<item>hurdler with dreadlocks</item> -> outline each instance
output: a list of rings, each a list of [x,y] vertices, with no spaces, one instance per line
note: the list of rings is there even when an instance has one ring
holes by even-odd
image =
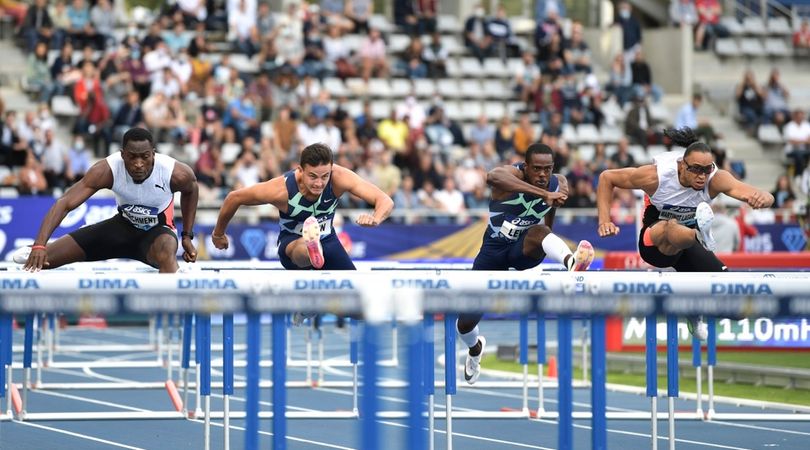
[[[722,193],[748,204],[753,208],[767,208],[775,201],[771,194],[739,181],[730,172],[716,167],[710,147],[698,139],[689,127],[676,130],[670,129],[664,132],[676,146],[685,147],[686,151],[676,150],[664,153],[654,158],[653,164],[632,168],[608,170],[601,173],[597,190],[598,233],[602,238],[619,234],[619,228],[610,220],[610,208],[614,188],[639,189],[645,191],[645,209],[638,242],[640,257],[650,265],[661,268],[671,267],[680,272],[717,272],[728,270],[714,253],[715,241],[710,230],[714,215],[709,204],[713,198]],[[707,331],[704,325],[690,321],[690,331],[699,338],[705,339]]]

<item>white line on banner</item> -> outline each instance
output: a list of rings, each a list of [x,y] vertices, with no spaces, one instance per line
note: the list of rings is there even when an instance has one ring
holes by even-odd
[[[83,439],[101,443],[121,448],[136,450],[146,450],[140,447],[136,447],[94,437],[69,431],[29,422],[23,422],[15,421],[15,423],[31,427],[63,434]]]

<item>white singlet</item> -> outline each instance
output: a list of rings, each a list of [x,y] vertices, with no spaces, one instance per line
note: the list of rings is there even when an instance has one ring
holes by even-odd
[[[174,197],[170,185],[175,159],[163,154],[155,154],[153,170],[149,177],[141,183],[135,183],[132,178],[126,170],[123,159],[120,152],[116,152],[106,158],[113,175],[112,191],[114,192],[119,212],[130,224],[139,229],[148,230],[157,225],[163,224],[175,229],[173,218],[174,208],[173,201]]]
[[[650,202],[659,210],[659,219],[666,220],[675,219],[683,225],[693,227],[695,223],[695,213],[698,205],[702,202],[711,203],[711,198],[709,192],[710,181],[717,172],[717,167],[708,175],[703,190],[698,190],[682,186],[678,178],[678,163],[683,157],[683,151],[674,151],[661,154],[654,158],[654,163],[657,169],[658,179],[658,189],[650,198]]]

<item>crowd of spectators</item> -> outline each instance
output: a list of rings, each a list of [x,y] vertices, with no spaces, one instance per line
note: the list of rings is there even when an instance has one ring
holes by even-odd
[[[659,130],[667,124],[655,122],[648,104],[659,101],[662,94],[640,49],[641,29],[627,2],[621,2],[616,24],[624,30],[623,53],[617,54],[603,85],[592,72],[591,57],[579,22],[564,28],[564,1],[537,1],[537,24],[531,45],[521,47],[501,5],[489,16],[481,4],[463,24],[463,40],[469,54],[482,59],[520,57],[523,62],[512,78],[513,99],[526,106],[518,117],[481,115],[474,124],[462,124],[446,116],[444,100],[437,94],[425,105],[412,94],[394,104],[386,118],[376,117],[367,98],[359,114],[349,112],[347,97],[332,98],[322,81],[329,77],[369,81],[375,77],[444,78],[448,53],[437,30],[437,1],[395,1],[394,14],[397,30],[410,36],[410,43],[397,55],[388,50],[387,37],[372,24],[372,0],[324,0],[318,3],[292,3],[280,14],[272,13],[267,3],[250,0],[228,0],[222,10],[208,8],[203,0],[183,0],[162,11],[144,30],[134,23],[116,23],[109,0],[99,0],[91,7],[83,0],[35,1],[22,18],[19,34],[29,59],[26,82],[40,103],[37,111],[21,113],[0,107],[0,185],[15,186],[21,194],[58,193],[82,177],[91,162],[115,150],[125,129],[144,125],[155,134],[161,150],[195,168],[205,201],[217,202],[229,191],[275,177],[295,166],[301,148],[316,142],[326,142],[334,152],[336,162],[360,173],[394,198],[399,209],[424,208],[462,217],[467,209],[486,207],[488,202],[487,171],[498,165],[521,160],[529,144],[539,140],[555,148],[556,170],[568,176],[571,193],[567,206],[594,207],[597,175],[604,169],[636,165],[630,146],[669,145]],[[607,120],[602,105],[610,100],[626,110],[625,134],[615,146],[596,143],[593,157],[584,158],[562,136],[566,125],[592,124],[601,128]],[[59,141],[50,104],[56,96],[69,96],[78,108],[69,143]],[[700,99],[693,99],[692,110],[679,115],[678,121],[711,133],[709,125],[693,123]],[[228,53],[243,54],[256,63],[257,71],[244,71]],[[357,198],[341,198],[342,206],[361,207]],[[775,102],[769,110],[774,117],[788,113]],[[361,42],[355,51],[347,44],[348,34]],[[633,203],[617,192],[616,205]],[[752,85],[744,95],[760,95],[759,87]],[[796,157],[808,159],[805,147]]]

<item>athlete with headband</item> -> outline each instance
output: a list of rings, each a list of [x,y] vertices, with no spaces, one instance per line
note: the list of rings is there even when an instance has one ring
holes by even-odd
[[[197,181],[192,168],[168,156],[156,153],[152,135],[147,129],[133,127],[124,134],[121,150],[94,164],[80,181],[70,188],[50,209],[43,221],[33,246],[21,248],[13,257],[14,262],[24,265],[24,270],[33,271],[56,268],[74,262],[126,258],[138,260],[158,269],[162,273],[174,273],[179,269],[176,258],[178,242],[174,221],[174,193],[179,191],[184,230],[181,234],[185,261],[194,262],[198,254],[192,242],[198,195]],[[78,229],[48,244],[49,238],[68,213],[76,208],[98,191],[105,188],[114,191],[119,213],[109,219]]]
[[[278,255],[283,267],[290,270],[313,269],[338,270],[355,270],[355,266],[340,242],[332,225],[339,198],[347,192],[361,199],[375,208],[372,214],[361,214],[356,221],[358,225],[366,227],[377,226],[387,218],[393,209],[393,200],[376,186],[358,176],[355,172],[333,163],[332,151],[328,146],[318,143],[305,147],[301,154],[299,167],[271,180],[231,192],[227,196],[220,210],[216,225],[212,233],[212,241],[218,249],[228,249],[229,240],[226,234],[227,225],[240,206],[270,204],[278,208],[280,215],[280,231],[278,241]]]
[[[564,241],[552,232],[556,207],[562,206],[567,198],[568,190],[566,177],[553,173],[553,150],[543,143],[534,143],[527,148],[525,162],[493,169],[487,175],[487,182],[492,188],[489,225],[484,234],[481,248],[473,263],[473,270],[525,270],[539,265],[547,255],[561,263],[570,271],[586,271],[595,256],[589,241],[582,240],[573,254]],[[460,338],[469,348],[465,364],[464,378],[470,384],[475,384],[480,374],[480,362],[487,340],[479,334],[478,323],[482,320],[483,314],[460,314],[457,327]]]
[[[653,164],[632,168],[607,170],[601,173],[597,189],[598,233],[602,238],[619,234],[619,227],[610,220],[610,209],[614,188],[641,189],[646,195],[646,204],[638,244],[640,256],[650,265],[661,268],[671,267],[680,272],[712,272],[727,271],[726,267],[713,252],[716,244],[710,228],[714,215],[709,202],[721,193],[746,203],[753,208],[767,208],[775,201],[772,195],[740,181],[727,171],[717,168],[709,145],[699,141],[691,129],[684,128],[677,130],[669,129],[664,132],[676,145],[687,148],[684,152],[670,151],[655,157]],[[690,332],[700,339],[706,339],[708,331],[704,322],[691,317],[688,321]]]

